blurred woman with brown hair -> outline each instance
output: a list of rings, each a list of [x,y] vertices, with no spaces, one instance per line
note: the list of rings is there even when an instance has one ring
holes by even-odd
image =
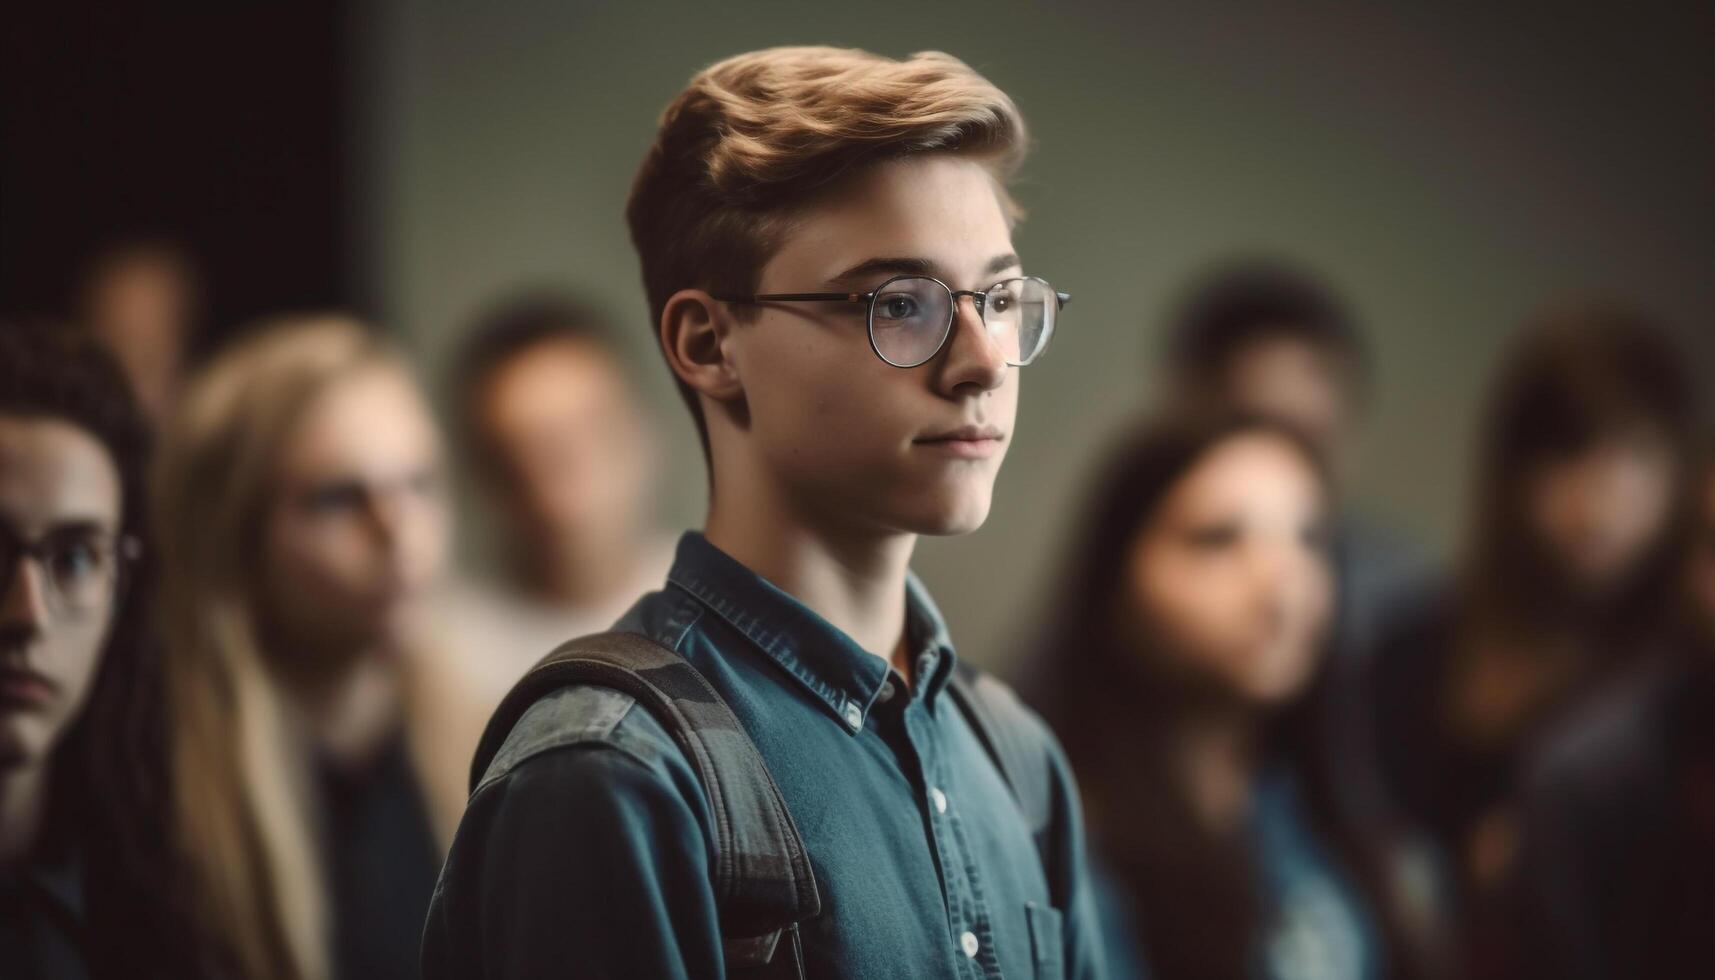
[[[1516,829],[1512,806],[1519,764],[1531,742],[1562,713],[1608,683],[1626,665],[1653,647],[1672,596],[1673,557],[1686,509],[1685,485],[1695,399],[1678,350],[1652,323],[1635,312],[1612,306],[1576,305],[1550,310],[1528,326],[1506,361],[1491,396],[1478,461],[1475,511],[1466,552],[1452,586],[1386,630],[1371,679],[1378,757],[1392,796],[1440,845],[1460,887],[1473,971],[1488,972],[1487,904],[1513,861]]]
[[[1065,596],[1036,664],[1038,700],[1060,737],[1083,788],[1094,853],[1106,869],[1109,967],[1115,977],[1147,975],[1178,980],[1414,977],[1426,973],[1427,912],[1408,894],[1405,852],[1374,815],[1360,812],[1341,783],[1351,777],[1326,728],[1331,674],[1326,637],[1337,599],[1325,540],[1333,503],[1324,466],[1307,441],[1280,424],[1241,417],[1185,418],[1157,425],[1125,444],[1096,488],[1063,585]]]
[[[167,434],[157,476],[157,525],[163,547],[163,621],[179,841],[191,871],[195,911],[207,936],[226,950],[225,969],[256,980],[357,976],[414,976],[422,918],[464,799],[465,769],[489,705],[473,701],[458,664],[424,643],[422,598],[443,564],[447,528],[438,436],[418,389],[399,356],[353,321],[327,316],[280,322],[236,344],[193,381]]]
[[[1510,897],[1516,902],[1515,953],[1508,965],[1508,976],[1587,980],[1708,975],[1715,965],[1708,929],[1715,916],[1715,444],[1711,444],[1695,486],[1696,528],[1685,544],[1681,593],[1685,601],[1664,656],[1569,718],[1534,756],[1521,793],[1519,858]]]

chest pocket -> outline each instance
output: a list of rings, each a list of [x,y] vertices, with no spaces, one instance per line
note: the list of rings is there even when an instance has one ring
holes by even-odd
[[[1064,976],[1064,947],[1061,911],[1032,902],[1025,905],[1026,917],[1029,929],[1035,980],[1061,980]]]

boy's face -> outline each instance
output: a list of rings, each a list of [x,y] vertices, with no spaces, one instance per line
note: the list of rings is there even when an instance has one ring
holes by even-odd
[[[989,512],[993,484],[1012,434],[1018,395],[1017,371],[989,337],[969,298],[960,296],[955,324],[939,354],[918,368],[902,369],[883,362],[870,347],[862,304],[817,303],[765,304],[754,321],[729,332],[724,341],[744,391],[740,425],[748,428],[747,465],[762,465],[799,513],[860,532],[963,533],[979,527]],[[869,292],[895,274],[931,275],[955,290],[984,288],[1021,271],[992,177],[977,163],[948,155],[930,155],[876,165],[855,175],[800,216],[794,231],[762,271],[757,293]]]

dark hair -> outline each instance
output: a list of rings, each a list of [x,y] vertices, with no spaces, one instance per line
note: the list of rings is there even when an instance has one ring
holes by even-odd
[[[1035,668],[1037,699],[1080,779],[1094,845],[1132,901],[1134,929],[1154,975],[1177,977],[1247,976],[1263,923],[1252,856],[1242,839],[1210,835],[1166,777],[1170,742],[1161,735],[1199,695],[1180,679],[1139,667],[1138,645],[1151,643],[1125,617],[1128,555],[1171,491],[1212,449],[1232,438],[1257,433],[1272,435],[1293,446],[1317,474],[1331,501],[1331,483],[1321,459],[1310,443],[1282,423],[1246,416],[1195,414],[1168,419],[1131,435],[1121,443],[1095,483],[1061,581],[1064,593],[1043,637]],[[1379,924],[1391,976],[1415,975],[1415,960],[1388,880],[1389,842],[1381,830],[1357,818],[1335,779],[1352,779],[1349,758],[1337,757],[1330,732],[1331,658],[1325,655],[1307,689],[1268,721],[1264,744],[1297,779],[1319,835],[1337,856]]]
[[[121,370],[101,346],[88,336],[52,323],[0,324],[0,415],[67,421],[90,434],[104,447],[118,474],[122,497],[121,532],[145,544],[141,560],[122,572],[122,590],[87,703],[54,752],[44,826],[57,843],[75,844],[85,858],[90,924],[92,957],[131,955],[146,944],[162,944],[172,883],[165,821],[168,798],[159,649],[152,627],[153,578],[146,525],[145,479],[149,437]]]
[[[589,344],[610,355],[621,370],[629,371],[629,365],[621,351],[608,316],[577,298],[549,291],[522,294],[496,303],[478,315],[466,332],[451,372],[457,419],[453,429],[462,446],[485,463],[491,461],[493,447],[489,445],[478,415],[478,402],[494,374],[515,359],[549,342],[571,341]]]
[[[1214,383],[1229,366],[1233,355],[1244,346],[1263,339],[1290,338],[1330,354],[1343,366],[1349,395],[1356,401],[1366,393],[1370,359],[1360,331],[1345,304],[1328,285],[1309,273],[1276,259],[1249,259],[1217,268],[1195,281],[1170,319],[1166,340],[1166,361],[1176,377],[1198,384]]]
[[[1583,301],[1551,306],[1531,319],[1505,359],[1489,398],[1477,463],[1476,496],[1465,593],[1482,607],[1480,615],[1526,621],[1567,608],[1564,580],[1527,521],[1525,484],[1531,472],[1545,462],[1577,456],[1608,439],[1642,429],[1664,440],[1674,459],[1680,481],[1669,523],[1611,608],[1600,610],[1617,629],[1649,623],[1661,611],[1660,600],[1673,592],[1669,579],[1677,562],[1676,532],[1688,518],[1689,484],[1698,407],[1695,386],[1685,367],[1689,360],[1670,336],[1640,311],[1609,302]]]

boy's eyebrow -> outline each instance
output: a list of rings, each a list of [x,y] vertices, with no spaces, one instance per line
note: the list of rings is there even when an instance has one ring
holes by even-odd
[[[898,275],[932,275],[936,269],[935,264],[928,259],[911,257],[874,257],[849,268],[828,280],[831,285],[847,285],[879,274]]]
[[[875,257],[853,266],[828,280],[831,285],[846,285],[879,274],[933,276],[939,271],[936,263],[923,257]],[[1021,263],[1015,253],[1005,253],[994,257],[983,267],[982,276],[991,275],[1017,266]]]

